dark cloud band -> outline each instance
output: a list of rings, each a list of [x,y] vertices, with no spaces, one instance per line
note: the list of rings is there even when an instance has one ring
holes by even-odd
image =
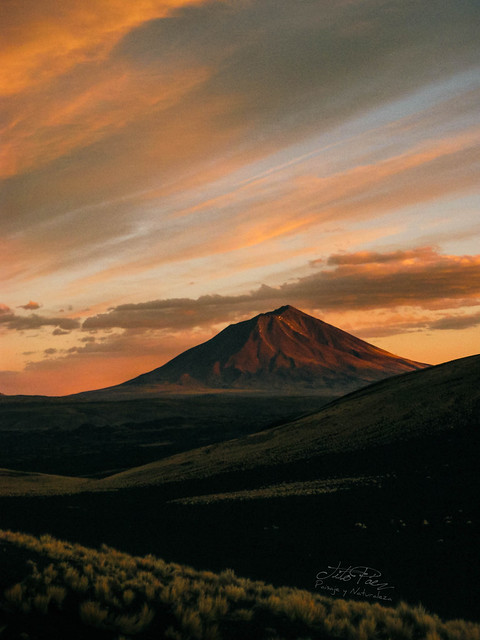
[[[79,327],[80,323],[77,319],[69,318],[47,317],[36,314],[32,314],[28,316],[21,316],[15,313],[8,307],[4,305],[0,305],[0,326],[10,330],[19,331],[37,329],[43,327],[52,326],[64,331],[68,331]],[[54,332],[56,336],[59,332]]]
[[[327,260],[327,267],[319,270],[311,275],[275,287],[263,286],[246,295],[234,296],[209,295],[194,299],[182,298],[157,300],[136,304],[121,305],[111,309],[106,313],[90,317],[83,324],[83,329],[91,330],[112,328],[133,329],[169,329],[193,327],[228,321],[237,317],[267,310],[272,306],[287,303],[330,311],[344,311],[411,306],[428,309],[433,307],[454,308],[464,305],[480,304],[480,256],[447,256],[439,254],[435,249],[426,247],[413,250],[379,253],[361,253],[334,255]]]

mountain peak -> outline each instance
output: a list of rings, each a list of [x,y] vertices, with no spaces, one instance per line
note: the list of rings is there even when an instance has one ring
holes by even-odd
[[[287,304],[280,307],[272,311],[266,313],[265,315],[281,315],[287,312],[292,312],[300,314],[304,313],[290,305]]]
[[[291,305],[286,304],[272,311],[266,312],[260,315],[281,317],[286,315],[293,316],[295,315],[300,317],[309,315]]]
[[[161,367],[127,382],[120,386],[148,387],[152,391],[168,388],[194,388],[241,389],[298,392],[345,393],[375,381],[397,374],[422,368],[427,365],[396,356],[301,311],[288,304],[245,321],[230,325],[210,340],[181,354]]]
[[[291,305],[286,304],[274,310],[259,314],[255,319],[264,318],[277,318],[281,320],[287,320],[297,322],[301,322],[306,320],[310,318],[319,323],[323,323],[323,321],[307,314],[306,313]]]

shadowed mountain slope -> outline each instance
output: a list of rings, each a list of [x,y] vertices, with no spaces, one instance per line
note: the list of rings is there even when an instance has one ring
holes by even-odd
[[[458,456],[467,455],[478,448],[478,424],[480,412],[480,356],[476,355],[382,381],[331,403],[317,413],[278,427],[237,439],[184,453],[109,477],[98,483],[104,488],[150,485],[209,478],[237,473],[239,488],[247,475],[256,469],[268,470],[262,475],[263,480],[291,481],[296,478],[316,478],[327,472],[328,460],[342,459],[340,472],[345,473],[345,461],[349,457],[357,462],[356,471],[371,472],[371,460],[378,462],[380,458],[370,454],[383,448],[387,452],[384,466],[388,470],[402,465],[403,448],[408,456],[420,454],[427,456],[437,445],[446,444],[440,456],[453,455],[454,447],[459,447]],[[426,449],[422,454],[418,442]]]
[[[239,389],[266,390],[283,389],[287,391],[308,390],[328,392],[336,394],[345,393],[379,380],[393,375],[423,368],[427,365],[393,355],[290,306],[284,306],[274,311],[258,315],[252,319],[231,325],[210,340],[184,352],[161,367],[115,387],[110,390],[125,391],[158,390],[167,387],[190,389]]]

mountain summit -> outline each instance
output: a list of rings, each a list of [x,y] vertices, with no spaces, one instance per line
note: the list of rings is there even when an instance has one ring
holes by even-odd
[[[249,320],[230,325],[210,340],[184,352],[159,368],[119,385],[117,389],[129,387],[157,389],[168,387],[195,388],[279,390],[291,391],[306,390],[336,393],[344,393],[390,376],[423,368],[427,365],[399,357],[374,346],[291,306],[287,305],[267,313],[263,313]]]

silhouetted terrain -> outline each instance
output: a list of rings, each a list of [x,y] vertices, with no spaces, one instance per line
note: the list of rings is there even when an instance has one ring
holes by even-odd
[[[172,395],[139,399],[91,401],[81,400],[74,396],[59,398],[4,397],[0,399],[0,467],[41,473],[99,477],[208,444],[230,439],[276,425],[317,410],[332,398],[318,395],[300,396],[272,396],[265,394],[220,393],[216,394],[190,394],[179,396]]]
[[[312,414],[258,433],[188,451],[99,480],[83,480],[84,486],[63,486],[59,480],[59,490],[72,495],[52,495],[51,477],[44,497],[0,497],[3,526],[38,534],[46,532],[93,546],[101,541],[134,553],[156,553],[166,560],[218,571],[230,567],[246,577],[315,590],[315,575],[319,570],[338,562],[375,567],[394,587],[394,603],[403,598],[413,605],[419,601],[442,616],[478,619],[477,593],[480,589],[480,549],[478,460],[480,451],[480,355],[385,380],[334,401]],[[17,487],[28,480],[19,478]]]

